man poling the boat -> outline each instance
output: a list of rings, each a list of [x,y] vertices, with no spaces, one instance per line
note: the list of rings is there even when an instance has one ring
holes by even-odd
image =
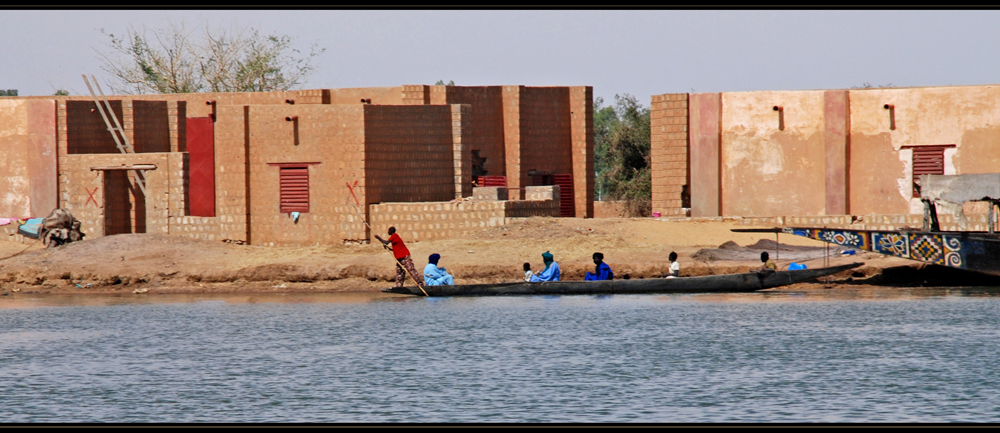
[[[423,285],[422,279],[417,273],[414,267],[409,251],[396,231],[395,227],[388,228],[389,240],[384,240],[376,234],[375,236],[384,246],[393,245],[389,249],[392,251],[397,262],[395,283],[395,287],[402,287],[408,272],[419,287]]]
[[[548,251],[542,254],[542,255],[545,266],[544,270],[537,275],[531,276],[531,282],[535,282],[560,281],[560,270],[558,265],[554,260],[554,256]]]

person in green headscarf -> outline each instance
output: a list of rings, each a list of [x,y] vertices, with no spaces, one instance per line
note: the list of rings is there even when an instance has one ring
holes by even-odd
[[[544,270],[537,275],[531,277],[531,282],[559,281],[560,277],[560,270],[558,265],[554,260],[553,255],[547,250],[542,256],[545,266]]]

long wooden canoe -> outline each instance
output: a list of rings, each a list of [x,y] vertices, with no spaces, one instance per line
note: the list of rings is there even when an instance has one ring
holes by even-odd
[[[569,281],[532,283],[522,282],[491,284],[440,286],[425,286],[428,296],[437,297],[464,296],[558,295],[636,294],[689,293],[728,293],[747,292],[783,286],[811,280],[861,266],[864,263],[853,263],[845,265],[824,268],[774,272],[766,274],[761,274],[756,272],[695,277],[638,279],[602,281]],[[415,287],[385,288],[383,292],[423,296],[419,288]]]

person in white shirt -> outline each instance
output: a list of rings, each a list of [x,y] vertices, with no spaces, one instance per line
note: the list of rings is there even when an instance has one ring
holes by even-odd
[[[523,268],[525,272],[525,280],[526,282],[530,282],[533,275],[533,274],[532,270],[531,272],[530,263],[525,262],[527,263],[524,263]]]
[[[669,272],[665,278],[672,278],[679,277],[680,266],[677,260],[678,256],[676,252],[671,252],[669,255],[669,260],[672,262],[669,268]]]

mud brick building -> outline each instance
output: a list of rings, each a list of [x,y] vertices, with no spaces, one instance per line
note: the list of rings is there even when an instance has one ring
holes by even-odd
[[[915,191],[914,182],[920,174],[1000,173],[1000,85],[970,86],[676,94],[652,95],[651,116],[652,210],[668,216],[717,217],[745,217],[869,215],[871,220],[908,220],[900,216],[922,214],[923,207]],[[969,203],[972,213],[986,212]]]
[[[123,233],[152,232],[265,245],[307,245],[367,241],[371,236],[360,217],[371,219],[373,206],[382,203],[448,203],[453,218],[497,218],[478,209],[493,206],[509,217],[531,215],[593,217],[593,146],[592,91],[591,87],[461,86],[410,85],[395,87],[308,90],[279,92],[109,96],[110,105],[135,153],[122,154],[90,96],[0,98],[0,218],[43,217],[56,207],[68,208],[82,223],[89,237]],[[517,204],[469,205],[460,201],[473,195],[474,181],[498,183]],[[547,205],[524,195],[525,187],[559,185]],[[423,238],[443,237],[455,230],[422,226]],[[377,207],[380,218],[391,217],[392,209],[412,213],[414,207]],[[144,180],[144,189],[137,184],[137,175]]]

